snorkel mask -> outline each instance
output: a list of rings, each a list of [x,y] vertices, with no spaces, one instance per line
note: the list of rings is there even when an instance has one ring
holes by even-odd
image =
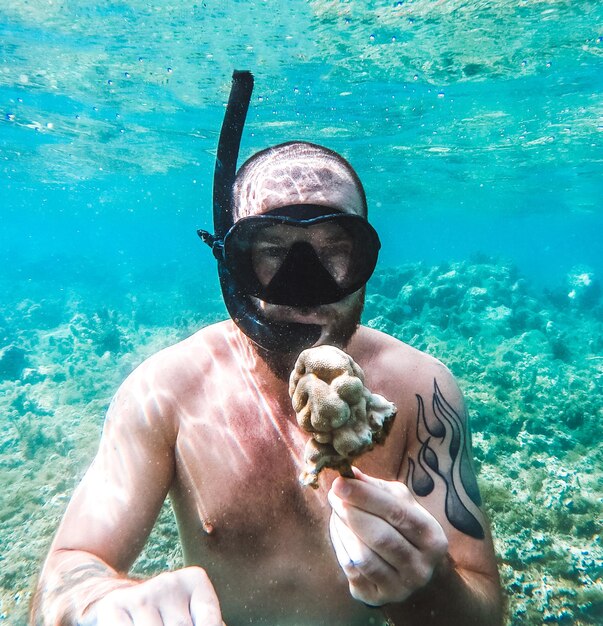
[[[246,217],[234,222],[233,190],[236,174],[236,166],[244,124],[253,88],[253,76],[248,71],[234,71],[230,95],[219,139],[214,177],[213,204],[214,235],[204,230],[196,231],[201,239],[210,246],[217,261],[221,287],[226,307],[233,321],[252,341],[265,350],[295,352],[311,346],[320,338],[322,328],[315,324],[277,322],[267,319],[258,301],[294,307],[310,307],[336,302],[360,289],[370,277],[376,264],[380,244],[377,234],[364,217],[342,212],[335,207],[307,204],[282,207],[261,215]]]

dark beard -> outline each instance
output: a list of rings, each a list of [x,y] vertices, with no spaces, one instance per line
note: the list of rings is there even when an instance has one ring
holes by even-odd
[[[327,343],[344,350],[358,328],[364,304],[364,291],[362,297],[358,298],[353,307],[345,316],[337,316],[325,341],[320,343]],[[299,355],[302,350],[311,347],[311,345],[306,346],[299,351],[293,352],[289,352],[285,350],[273,351],[266,350],[253,343],[253,347],[256,352],[276,377],[284,381],[288,381],[292,370]]]

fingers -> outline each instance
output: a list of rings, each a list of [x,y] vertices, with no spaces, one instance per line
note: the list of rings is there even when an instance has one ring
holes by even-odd
[[[133,622],[128,611],[120,607],[111,605],[98,606],[98,610],[95,610],[86,615],[81,621],[79,621],[77,626],[132,626]]]
[[[348,580],[350,592],[354,598],[367,604],[378,605],[378,585],[363,574],[363,565],[370,557],[366,553],[366,547],[363,549],[356,537],[337,516],[334,512],[330,519],[330,534],[338,561]],[[346,543],[350,543],[350,547],[346,547]]]
[[[333,483],[332,492],[347,504],[352,506],[385,521],[395,529],[411,544],[420,550],[438,544],[447,544],[444,532],[437,520],[424,508],[418,504],[409,489],[403,484],[397,481],[387,481],[368,476],[354,467],[355,479],[346,479],[339,476]]]
[[[330,528],[337,557],[342,567],[354,566],[365,561],[368,555],[368,548],[338,515],[335,508],[330,520]]]
[[[158,622],[158,626],[169,626],[173,625],[184,626],[193,626],[194,624],[189,609],[188,605],[184,604],[179,607],[173,606],[162,607],[160,615],[160,622]],[[135,621],[135,626],[142,625],[146,626],[147,622],[143,621],[139,622]]]
[[[217,595],[205,571],[199,568],[187,568],[193,571],[191,575],[193,586],[189,607],[190,613],[194,626],[223,626],[221,611]]]
[[[142,606],[130,612],[133,625],[144,624],[150,626],[163,626],[171,622],[166,621],[157,608],[152,606]]]
[[[85,619],[79,622],[79,626],[224,626],[216,593],[205,571],[197,567],[191,567],[171,572],[166,572],[139,584],[112,591],[93,605]]]
[[[432,577],[435,568],[445,555],[448,547],[446,535],[437,520],[416,501],[406,486],[395,481],[385,481],[366,476],[354,468],[355,479],[337,478],[327,496],[333,511],[330,524],[331,535],[337,558],[349,581],[351,594],[356,598],[368,604],[378,605],[405,600],[413,591],[426,585]]]
[[[374,574],[391,577],[395,573],[417,559],[417,549],[386,521],[361,509],[349,505],[331,492],[328,497],[331,507],[343,526],[340,530],[340,536],[353,564],[361,563],[366,564],[372,554],[376,555],[383,564],[382,571],[377,570]]]

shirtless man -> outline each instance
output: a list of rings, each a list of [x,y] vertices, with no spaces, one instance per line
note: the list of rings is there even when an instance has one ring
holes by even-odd
[[[145,361],[127,378],[111,403],[97,456],[72,498],[43,569],[32,614],[32,624],[99,626],[216,626],[248,623],[286,626],[395,624],[500,626],[502,618],[499,582],[488,524],[479,508],[479,495],[471,463],[468,427],[462,397],[449,371],[438,361],[382,333],[358,325],[366,281],[376,258],[375,242],[361,244],[373,231],[366,221],[366,200],[360,182],[348,163],[330,150],[298,142],[279,145],[253,156],[236,175],[231,207],[215,204],[216,236],[201,233],[217,255],[225,303],[234,320],[212,325]],[[299,429],[288,394],[288,376],[301,349],[325,343],[344,349],[364,369],[367,387],[393,401],[399,410],[385,444],[358,458],[354,478],[343,478],[330,469],[321,473],[317,490],[299,484],[306,434]],[[187,567],[143,581],[128,578],[127,572],[144,544],[168,492],[174,508]],[[225,229],[230,229],[232,242],[221,249]],[[315,268],[309,275],[300,270],[300,261]],[[337,271],[342,267],[349,269],[347,285]],[[333,302],[328,287],[342,290]]]

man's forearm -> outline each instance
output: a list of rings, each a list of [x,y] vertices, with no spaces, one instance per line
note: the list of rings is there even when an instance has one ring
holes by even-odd
[[[39,581],[32,605],[30,617],[30,626],[75,626],[87,608],[93,603],[115,589],[136,584],[137,581],[125,578],[98,558],[86,552],[66,550],[55,552],[49,556]]]
[[[435,573],[431,581],[423,588],[415,592],[405,602],[386,605],[383,609],[391,626],[501,626],[503,621],[503,608],[502,595],[498,578],[491,578],[484,575],[464,570],[461,575],[456,568],[452,559],[448,558]]]

